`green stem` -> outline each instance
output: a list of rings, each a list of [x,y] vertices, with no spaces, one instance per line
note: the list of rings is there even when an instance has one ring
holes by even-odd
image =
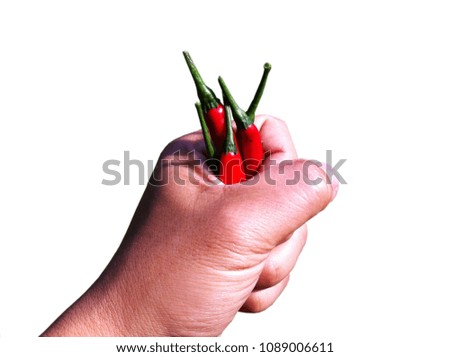
[[[197,94],[200,101],[205,111],[211,109],[216,108],[220,103],[218,99],[212,90],[206,85],[201,76],[190,55],[188,51],[182,51],[190,72],[192,76],[197,90]]]
[[[209,158],[213,158],[215,154],[215,149],[213,144],[211,138],[208,128],[206,124],[202,108],[200,103],[196,101],[195,105],[200,122],[203,134],[204,140]]]
[[[248,116],[245,111],[240,108],[237,104],[230,92],[222,77],[219,77],[219,83],[221,87],[224,97],[224,102],[227,102],[231,108],[233,115],[235,121],[239,129],[247,129],[248,126],[252,124]]]
[[[225,106],[226,122],[226,135],[224,147],[224,153],[235,153],[236,155],[237,151],[236,146],[234,140],[234,135],[232,127],[232,112],[230,108],[230,106]]]
[[[222,89],[222,96],[224,108],[226,106],[230,106],[230,104],[228,98]]]
[[[263,94],[269,73],[271,69],[271,64],[265,62],[264,67],[264,71],[258,87],[254,97],[246,113],[250,119],[252,124],[254,122],[256,110],[259,104],[261,98]]]

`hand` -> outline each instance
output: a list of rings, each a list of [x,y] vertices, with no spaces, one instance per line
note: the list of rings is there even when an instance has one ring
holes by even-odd
[[[195,160],[205,163],[206,157],[201,131],[181,137],[169,144],[162,153],[124,239],[113,259],[93,286],[42,334],[48,336],[92,335],[125,336],[219,336],[239,311],[259,312],[273,304],[288,283],[289,275],[306,241],[306,222],[326,207],[338,191],[336,183],[326,184],[326,173],[316,166],[297,159],[295,149],[286,126],[281,120],[267,116],[258,116],[256,123],[260,130],[264,148],[270,154],[263,163],[260,174],[242,184],[230,185],[217,184],[217,180],[204,165],[195,165]],[[309,185],[302,180],[295,184],[285,183],[307,167],[310,181],[320,177],[321,183]],[[281,164],[285,160],[292,161]]]

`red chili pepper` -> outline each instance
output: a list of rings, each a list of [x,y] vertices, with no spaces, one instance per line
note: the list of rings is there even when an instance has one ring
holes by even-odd
[[[205,120],[215,147],[219,152],[215,152],[219,156],[223,147],[226,135],[226,124],[224,107],[211,89],[206,85],[188,52],[184,50],[183,54],[195,84],[197,90],[197,94],[201,104],[201,106],[205,115]]]
[[[257,128],[254,124],[250,124],[246,129],[241,130],[237,130],[237,140],[239,147],[241,147],[243,158],[244,156],[244,171],[248,176],[252,176],[256,174],[264,158],[264,154],[262,146],[261,138],[259,132]]]
[[[249,176],[256,174],[263,160],[264,155],[261,138],[257,127],[253,124],[255,116],[255,112],[263,93],[268,74],[271,68],[270,64],[266,63],[264,66],[264,73],[254,98],[247,112],[246,112],[239,107],[231,94],[223,79],[219,76],[219,82],[223,92],[224,100],[230,105],[237,127],[236,138],[241,153],[244,160],[243,164],[245,173]]]
[[[221,155],[219,171],[219,178],[225,185],[233,184],[245,181],[246,175],[243,170],[242,161],[240,154],[237,149],[235,144],[232,126],[231,122],[232,120],[232,115],[230,107],[226,105],[226,136],[222,154]]]

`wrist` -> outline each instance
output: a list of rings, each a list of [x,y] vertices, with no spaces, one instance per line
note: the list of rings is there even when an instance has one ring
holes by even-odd
[[[128,336],[165,336],[164,331],[154,311],[139,311],[138,307],[143,305],[136,304],[138,297],[134,294],[133,285],[130,281],[122,281],[120,277],[108,278],[109,273],[105,273],[74,303],[40,336],[44,337],[83,336],[87,337]]]

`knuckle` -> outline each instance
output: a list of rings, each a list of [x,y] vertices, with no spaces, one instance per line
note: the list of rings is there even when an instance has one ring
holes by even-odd
[[[277,125],[283,128],[286,128],[287,130],[287,125],[286,121],[277,117],[270,117],[270,120],[274,121]]]
[[[262,115],[257,115],[255,121],[256,121],[260,124],[266,121],[271,122],[271,124],[273,124],[283,129],[287,129],[287,125],[286,121],[275,116],[270,115],[266,114],[260,114]]]
[[[182,136],[172,140],[166,145],[162,151],[161,157],[173,156],[172,155],[177,152],[184,152],[187,150],[191,150],[195,148],[195,144],[201,141],[201,132],[197,131]]]
[[[282,280],[280,267],[274,259],[269,259],[266,263],[264,270],[265,277],[264,278],[264,284],[267,288],[268,287],[275,285],[280,281]]]
[[[262,298],[256,295],[251,295],[247,302],[245,306],[246,311],[253,313],[258,313],[263,311],[267,309],[267,307]]]
[[[307,174],[308,178],[307,182],[309,187],[310,199],[320,202],[324,207],[328,203],[331,198],[332,188],[326,173],[319,167],[315,165],[309,165]]]

